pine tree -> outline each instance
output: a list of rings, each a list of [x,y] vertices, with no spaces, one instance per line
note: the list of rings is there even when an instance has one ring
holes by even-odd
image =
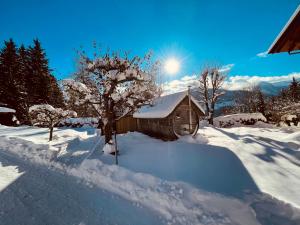
[[[30,72],[29,69],[29,58],[27,49],[25,48],[23,44],[22,44],[18,50],[19,60],[19,74],[16,75],[16,82],[20,84],[20,89],[21,101],[17,104],[21,106],[22,111],[19,113],[23,115],[19,118],[24,121],[21,121],[27,124],[29,123],[29,115],[28,110],[29,108],[28,97],[30,93],[31,86],[29,82],[28,81],[28,77]]]
[[[63,107],[63,96],[55,78],[51,73],[45,53],[38,40],[34,40],[34,46],[27,49],[22,44],[18,50],[18,48],[12,39],[5,41],[3,49],[0,50],[0,103],[16,110],[17,112],[17,116],[21,123],[29,123],[29,115],[28,110],[30,106],[37,104],[43,104],[47,103],[59,107]]]
[[[291,83],[292,84],[290,84],[288,89],[289,95],[291,99],[291,101],[296,102],[299,100],[300,100],[300,85],[296,80],[294,76]]]
[[[0,54],[0,102],[16,110],[16,112],[18,119],[23,120],[24,118],[24,113],[26,109],[24,105],[24,96],[26,92],[23,77],[21,70],[20,58],[18,54],[16,45],[12,39],[4,42],[5,45]]]
[[[62,106],[63,99],[62,94],[57,84],[57,82],[53,75],[51,75],[51,70],[49,69],[48,60],[45,52],[42,48],[40,42],[36,39],[33,47],[29,47],[29,58],[30,74],[28,78],[29,84],[33,87],[31,91],[30,98],[30,105],[39,104],[46,104],[44,103],[50,104],[56,107]]]
[[[257,111],[261,113],[265,116],[266,115],[265,110],[266,112],[266,105],[265,103],[263,94],[261,90],[259,90],[261,89],[257,90]]]
[[[16,51],[16,46],[12,39],[9,40],[4,42],[5,46],[4,47],[1,51],[0,58],[0,68],[1,66],[0,82],[1,86],[0,91],[0,102],[6,104],[11,107],[15,107],[15,98],[17,91],[15,82],[14,75],[19,72],[18,60],[17,49]]]
[[[34,47],[30,46],[28,50],[29,56],[29,61],[28,63],[30,72],[28,75],[28,83],[31,87],[30,91],[29,100],[30,105],[38,104],[47,102],[48,90],[49,88],[47,82],[47,75],[49,74],[48,65],[48,61],[42,48],[41,47],[40,43],[38,40],[34,40]]]
[[[62,92],[57,83],[57,82],[56,78],[52,75],[49,75],[50,87],[49,97],[48,102],[55,107],[62,107],[66,106],[64,104],[63,96]]]

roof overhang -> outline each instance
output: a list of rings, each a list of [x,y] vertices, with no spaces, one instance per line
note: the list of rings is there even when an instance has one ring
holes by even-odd
[[[291,54],[300,53],[300,4],[287,23],[277,37],[270,47],[267,54],[271,54],[283,52],[287,52]]]

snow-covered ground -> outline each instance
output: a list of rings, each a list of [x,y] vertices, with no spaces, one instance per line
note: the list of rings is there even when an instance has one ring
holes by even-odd
[[[300,129],[294,128],[254,128],[241,127],[237,128],[226,129],[204,128],[199,132],[209,139],[209,144],[212,144],[216,146],[225,147],[235,153],[239,158],[260,190],[288,203],[290,203],[299,208],[300,208],[300,138]]]
[[[50,224],[197,224],[300,224],[299,201],[300,174],[299,167],[300,129],[257,128],[245,127],[224,129],[208,127],[202,128],[196,138],[187,137],[171,142],[164,142],[139,133],[130,133],[118,136],[120,154],[118,166],[113,165],[115,157],[101,153],[103,142],[94,128],[70,129],[55,129],[54,134],[54,141],[49,145],[47,129],[27,127],[10,127],[0,126],[0,224],[19,224],[21,220],[31,224],[40,224],[41,220],[46,221]],[[20,212],[20,217],[14,217],[16,212]]]

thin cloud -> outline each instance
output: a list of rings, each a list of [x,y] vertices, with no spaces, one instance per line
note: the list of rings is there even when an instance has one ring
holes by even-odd
[[[230,71],[235,65],[236,64],[229,64],[222,66],[219,70],[219,72],[224,73],[226,73]]]
[[[189,76],[185,76],[180,79],[169,81],[171,82],[165,82],[163,85],[163,94],[166,95],[183,91],[187,90],[189,86],[193,88],[197,87],[199,86],[199,82],[197,77],[196,75],[193,75]]]
[[[296,79],[300,79],[300,72],[298,73],[292,73],[287,75],[277,76],[250,76],[244,75],[232,76],[227,79],[224,83],[223,88],[229,90],[241,90],[251,85],[255,85],[260,83],[261,82],[266,82],[271,84],[275,84],[280,82],[284,82],[289,83],[292,79],[294,76]],[[199,87],[199,83],[198,78],[195,74],[190,76],[185,76],[180,79],[169,81],[171,82],[165,82],[163,85],[163,94],[165,95],[174,93],[187,90],[190,85],[192,88]]]
[[[264,52],[258,53],[256,56],[260,58],[266,58],[268,56],[268,52],[266,51]]]

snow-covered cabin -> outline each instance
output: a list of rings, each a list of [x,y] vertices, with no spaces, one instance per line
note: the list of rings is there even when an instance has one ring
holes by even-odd
[[[177,139],[179,136],[196,132],[198,128],[199,120],[203,118],[205,114],[203,107],[199,103],[196,98],[191,95],[189,97],[188,92],[180,92],[174,94],[163,96],[155,100],[153,106],[145,106],[139,109],[138,112],[134,113],[132,117],[136,119],[136,130],[146,134],[164,139],[171,140]]]
[[[10,126],[14,126],[18,124],[19,123],[15,115],[16,111],[16,110],[9,108],[5,107],[1,107],[0,105],[0,124]]]

